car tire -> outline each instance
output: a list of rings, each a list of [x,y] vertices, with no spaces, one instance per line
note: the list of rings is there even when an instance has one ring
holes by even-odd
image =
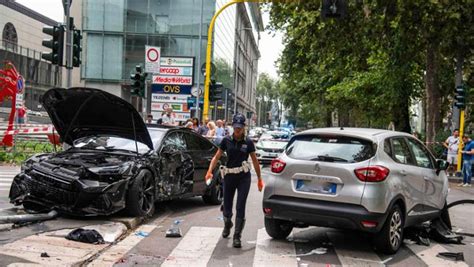
[[[374,235],[374,244],[376,249],[386,254],[393,254],[397,252],[403,242],[404,226],[404,215],[402,211],[398,205],[395,205],[391,210],[380,232]]]
[[[129,187],[127,194],[126,205],[126,211],[128,215],[135,217],[141,217],[152,216],[154,212],[155,208],[155,182],[153,176],[151,172],[147,170],[141,170]]]
[[[219,172],[217,172],[217,175],[215,172],[214,177],[218,177],[211,183],[209,190],[207,190],[205,194],[202,196],[204,203],[211,205],[220,205],[223,201],[223,187],[221,178]]]
[[[268,235],[275,239],[279,240],[286,239],[291,232],[293,228],[293,224],[291,222],[275,219],[265,217],[264,221],[265,225],[265,229]]]

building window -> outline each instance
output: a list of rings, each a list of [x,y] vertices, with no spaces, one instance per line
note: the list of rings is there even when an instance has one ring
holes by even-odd
[[[86,73],[85,71],[86,78],[93,79],[116,80],[121,80],[123,61],[123,37],[120,35],[105,35],[88,33],[87,38],[87,59]]]
[[[18,38],[16,30],[13,24],[9,22],[5,24],[2,35],[3,46],[6,50],[15,51],[17,50],[18,40]]]

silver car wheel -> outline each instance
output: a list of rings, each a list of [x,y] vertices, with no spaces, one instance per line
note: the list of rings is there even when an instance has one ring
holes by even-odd
[[[400,212],[397,210],[392,214],[390,222],[390,230],[389,234],[390,242],[393,248],[397,248],[399,245],[401,241],[402,224],[402,220]]]

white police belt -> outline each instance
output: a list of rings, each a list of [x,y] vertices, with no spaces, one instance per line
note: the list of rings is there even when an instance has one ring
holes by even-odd
[[[242,172],[246,173],[250,171],[250,164],[246,161],[242,162],[242,167],[228,168],[224,166],[220,166],[220,170],[221,176],[223,179],[226,174],[235,174],[242,173]]]

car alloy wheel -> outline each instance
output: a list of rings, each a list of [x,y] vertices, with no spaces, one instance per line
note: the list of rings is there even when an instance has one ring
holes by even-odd
[[[148,214],[153,207],[154,203],[154,189],[153,180],[148,172],[143,178],[142,181],[142,186],[140,187],[139,196],[139,206],[143,212],[144,214]]]
[[[390,221],[390,228],[389,233],[390,243],[393,248],[398,248],[399,245],[401,241],[402,233],[402,218],[399,210],[395,210],[395,211],[392,215]]]

